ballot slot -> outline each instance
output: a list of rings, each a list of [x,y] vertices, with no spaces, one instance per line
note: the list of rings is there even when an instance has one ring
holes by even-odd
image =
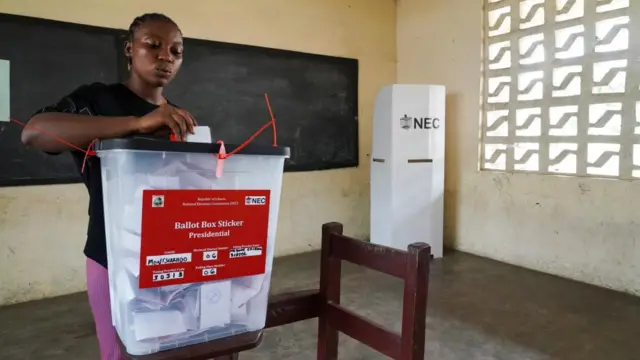
[[[275,242],[284,161],[289,155],[289,149],[248,145],[243,150],[224,160],[224,171],[221,177],[216,177],[217,149],[208,130],[203,133],[199,131],[185,143],[146,139],[114,139],[97,142],[95,148],[101,160],[112,310],[112,321],[128,353],[132,355],[143,355],[264,328]],[[149,209],[172,209],[176,202],[203,191],[207,194],[258,194],[263,196],[247,196],[230,202],[240,204],[264,224],[264,243],[249,241],[243,245],[233,245],[233,239],[223,232],[241,227],[241,222],[228,220],[218,223],[211,219],[183,221],[185,229],[172,228],[156,236],[180,243],[193,243],[189,257],[183,250],[172,253],[147,253],[149,234],[146,220]],[[242,273],[230,261],[246,262],[252,270]],[[172,212],[152,218],[161,229],[164,216],[173,216]],[[163,201],[153,197],[155,193],[163,195]],[[224,240],[227,245],[218,247]],[[213,237],[197,237],[203,234]],[[230,248],[235,256],[230,257]]]
[[[433,161],[433,159],[409,159],[408,158],[407,163],[412,164],[428,163],[432,163]]]

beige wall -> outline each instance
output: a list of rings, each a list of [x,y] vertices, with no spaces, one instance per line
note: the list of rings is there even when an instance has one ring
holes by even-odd
[[[478,171],[479,101],[479,86],[482,14],[482,0],[398,0],[398,71],[398,82],[405,83],[421,82],[445,84],[448,89],[447,110],[446,235],[447,241],[459,249],[514,264],[640,295],[640,183],[636,182],[520,174],[510,175]]]
[[[337,220],[344,223],[346,233],[364,237],[368,232],[368,155],[371,144],[371,122],[374,96],[380,87],[396,80],[395,4],[393,0],[276,0],[266,1],[244,0],[225,0],[191,1],[187,7],[185,1],[165,0],[109,0],[49,0],[45,7],[42,0],[22,0],[18,1],[0,1],[0,12],[126,29],[135,16],[148,12],[164,12],[175,20],[187,36],[337,56],[356,58],[360,61],[359,103],[361,165],[358,169],[286,174],[284,181],[278,234],[277,255],[296,253],[319,248],[320,225],[324,222]],[[0,188],[0,305],[84,290],[84,259],[82,253],[86,223],[87,196],[81,185]]]

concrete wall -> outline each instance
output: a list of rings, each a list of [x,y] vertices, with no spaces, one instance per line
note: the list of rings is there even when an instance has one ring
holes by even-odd
[[[447,152],[445,232],[447,242],[458,249],[518,265],[594,284],[640,295],[640,183],[636,182],[569,177],[478,172],[478,159],[482,9],[482,0],[397,0],[398,83],[426,82],[447,85]]]
[[[395,3],[391,0],[274,0],[192,1],[187,7],[184,2],[172,0],[109,0],[49,0],[45,6],[41,0],[0,1],[0,12],[118,28],[127,28],[134,17],[146,12],[164,12],[178,23],[186,36],[353,58],[360,60],[359,106],[361,167],[355,169],[289,174],[285,174],[278,233],[277,256],[318,249],[320,244],[320,226],[324,222],[337,220],[343,222],[347,233],[363,237],[368,234],[368,155],[371,144],[371,121],[374,97],[379,87],[396,81],[396,26]],[[0,305],[48,297],[85,289],[83,246],[85,238],[87,200],[86,191],[82,185],[0,188]]]

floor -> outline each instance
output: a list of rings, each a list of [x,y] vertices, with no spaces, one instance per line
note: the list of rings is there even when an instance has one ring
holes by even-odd
[[[427,359],[442,360],[487,360],[491,359],[526,360],[558,359],[567,360],[640,359],[640,298],[630,296],[543,274],[454,251],[446,255],[444,260],[435,260],[432,265],[427,326]],[[81,293],[48,300],[20,304],[0,309],[0,347],[3,351],[2,360],[49,360],[98,359],[95,334],[85,294]],[[354,266],[343,266],[343,304],[364,315],[396,330],[400,330],[400,315],[402,284],[399,280]],[[256,350],[244,353],[240,360],[271,359],[315,359],[316,321],[310,320],[267,331],[262,345]],[[319,253],[277,259],[274,272],[273,292],[317,287],[319,272]],[[385,359],[385,357],[345,336],[341,336],[340,360]]]

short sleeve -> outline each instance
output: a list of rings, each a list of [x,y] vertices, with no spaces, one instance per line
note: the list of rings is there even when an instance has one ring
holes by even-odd
[[[80,86],[72,92],[62,97],[58,102],[45,106],[34,113],[34,115],[42,113],[51,113],[55,112],[62,113],[68,113],[88,115],[92,116],[96,114],[95,107],[101,95],[106,87],[106,85],[101,83],[93,83]],[[59,153],[45,152],[50,155],[57,155]]]
[[[100,83],[93,83],[91,84],[83,85],[79,87],[72,92],[64,96],[57,102],[46,106],[38,110],[34,114],[55,112],[68,113],[87,115],[95,115],[95,105],[107,85]]]

